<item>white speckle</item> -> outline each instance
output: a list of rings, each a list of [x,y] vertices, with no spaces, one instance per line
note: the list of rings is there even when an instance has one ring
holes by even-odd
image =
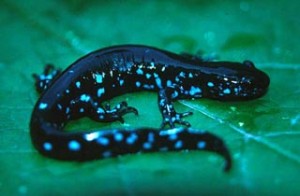
[[[161,136],[165,136],[170,135],[177,134],[183,131],[183,128],[172,128],[174,129],[163,130],[159,132],[160,137]]]
[[[136,87],[140,87],[141,85],[141,84],[138,80],[136,83]]]
[[[154,85],[150,85],[146,84],[143,86],[145,89],[153,89],[154,87]]]
[[[184,143],[180,140],[179,140],[175,143],[174,148],[178,149],[182,148],[183,144]]]
[[[95,75],[96,81],[98,83],[102,83],[103,82],[103,78],[102,75],[98,74]]]
[[[103,152],[102,156],[105,158],[111,157],[112,155],[111,151],[106,151],[104,152]]]
[[[137,140],[138,136],[134,133],[133,133],[128,137],[126,139],[127,144],[132,144]]]
[[[51,151],[53,148],[52,144],[50,142],[46,142],[43,144],[43,148],[47,151]]]
[[[229,88],[227,88],[223,90],[223,93],[226,94],[230,94],[230,92],[231,92]]]
[[[81,84],[78,80],[76,83],[76,87],[79,88],[80,88]]]
[[[104,146],[107,146],[109,143],[109,139],[104,137],[99,137],[97,140],[98,143]]]
[[[213,87],[214,85],[214,83],[210,82],[208,82],[207,85],[209,87]]]
[[[85,136],[84,136],[87,141],[91,141],[97,139],[100,135],[100,133],[98,132],[94,132],[90,133],[85,134]]]
[[[206,144],[204,141],[199,141],[201,142],[198,142],[197,146],[200,150],[201,149],[205,148]]]
[[[123,134],[118,132],[114,134],[114,137],[115,141],[119,142],[123,140]]]
[[[40,103],[39,108],[40,109],[42,110],[43,109],[47,108],[48,104],[46,103]]]
[[[73,151],[77,151],[80,150],[80,146],[81,147],[79,142],[78,142],[75,140],[71,140],[68,145],[69,149]]]
[[[80,96],[80,100],[86,102],[88,102],[90,100],[90,96],[86,95],[87,94],[83,94]]]
[[[139,75],[143,75],[143,73],[144,73],[142,69],[140,69],[140,68],[136,70],[136,73]]]
[[[243,127],[244,126],[244,122],[240,122],[238,123],[240,127]]]
[[[121,87],[124,83],[124,80],[122,79],[119,81]]]
[[[97,96],[100,97],[101,97],[101,95],[105,93],[105,89],[103,88],[99,88],[97,92]]]
[[[150,149],[152,147],[151,143],[147,142],[143,144],[143,148],[146,149]]]
[[[151,62],[150,64],[153,68],[155,66],[154,62]]]
[[[62,105],[61,104],[57,104],[58,109],[61,110],[62,110]]]

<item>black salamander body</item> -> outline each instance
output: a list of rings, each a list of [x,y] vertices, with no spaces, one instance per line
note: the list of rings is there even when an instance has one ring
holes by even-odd
[[[216,152],[226,159],[225,169],[229,170],[231,166],[231,159],[227,148],[220,138],[210,133],[196,130],[191,128],[175,128],[175,123],[190,127],[189,123],[182,119],[192,112],[177,113],[171,103],[179,99],[206,98],[227,101],[247,100],[257,98],[266,93],[269,83],[269,77],[261,71],[255,68],[252,62],[246,61],[242,63],[228,62],[206,62],[188,55],[179,55],[151,47],[135,45],[126,45],[106,48],[91,53],[78,60],[62,73],[49,65],[43,75],[34,75],[37,81],[36,86],[38,91],[43,92],[33,111],[30,126],[30,131],[33,144],[40,153],[46,156],[63,160],[85,161],[94,159],[112,157],[124,154],[142,152],[174,151],[189,150],[203,150]],[[144,90],[158,92],[158,103],[163,119],[161,129],[148,128],[101,130],[97,131],[63,132],[64,127],[68,121],[87,116],[96,121],[102,122],[123,121],[122,116],[128,113],[138,114],[137,110],[123,102],[112,108],[108,105],[103,105],[103,102],[119,95]],[[170,128],[166,129],[167,124]]]

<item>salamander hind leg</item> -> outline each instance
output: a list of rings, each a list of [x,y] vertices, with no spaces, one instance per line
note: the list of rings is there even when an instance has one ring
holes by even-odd
[[[163,121],[161,127],[163,128],[167,125],[168,125],[172,128],[174,128],[176,123],[189,127],[190,125],[190,123],[186,121],[182,120],[184,119],[182,118],[193,114],[192,112],[188,112],[180,113],[176,112],[172,103],[172,99],[176,98],[177,95],[179,90],[178,91],[177,87],[168,87],[165,89],[161,89],[158,96],[159,108],[163,117]]]

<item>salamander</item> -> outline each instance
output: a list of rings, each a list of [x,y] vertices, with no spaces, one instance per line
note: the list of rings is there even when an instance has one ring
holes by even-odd
[[[158,152],[192,150],[204,150],[219,154],[226,160],[224,168],[227,172],[231,167],[232,163],[229,151],[222,139],[211,133],[191,128],[189,123],[182,118],[192,114],[192,112],[177,113],[173,106],[174,101],[182,99],[192,99],[205,98],[223,101],[238,101],[259,98],[267,92],[270,80],[267,74],[257,69],[251,61],[245,61],[241,63],[224,61],[206,61],[193,55],[183,54],[178,54],[148,46],[136,45],[121,45],[101,49],[90,53],[71,64],[63,73],[50,65],[45,68],[44,73],[40,75],[34,74],[37,90],[41,95],[33,110],[30,123],[30,133],[33,146],[43,155],[56,159],[74,161],[85,161],[104,158],[114,157],[125,154],[144,152]],[[158,105],[163,120],[160,128],[123,128],[107,130],[84,130],[73,132],[64,132],[64,128],[69,121],[87,117],[99,122],[110,122],[117,121],[124,122],[123,115],[130,113],[138,114],[138,110],[130,106],[124,101],[112,107],[104,102],[114,97],[136,91],[152,91],[158,93]]]

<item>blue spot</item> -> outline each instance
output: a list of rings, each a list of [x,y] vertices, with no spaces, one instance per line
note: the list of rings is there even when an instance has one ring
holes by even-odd
[[[167,80],[167,86],[170,87],[172,86],[172,84],[171,80]]]
[[[101,97],[102,94],[104,94],[105,90],[104,88],[99,88],[97,92],[97,96],[100,97]]]
[[[208,82],[207,85],[209,87],[213,87],[215,85],[211,82]]]
[[[189,73],[189,78],[193,78],[193,74],[191,73]]]
[[[142,69],[137,69],[136,72],[138,75],[143,75],[143,73],[144,73]]]
[[[102,109],[104,108],[99,107],[97,108],[97,112],[98,114],[102,113],[102,114],[106,112]]]
[[[123,135],[120,133],[115,133],[114,135],[114,139],[119,142],[123,140]]]
[[[148,135],[148,142],[154,142],[154,133],[151,133],[151,131]]]
[[[140,87],[141,85],[141,84],[138,80],[136,83],[136,87]]]
[[[205,148],[206,144],[204,141],[199,141],[201,142],[198,142],[197,146],[200,150],[201,149]]]
[[[179,95],[177,91],[174,91],[174,93],[172,93],[171,97],[174,98],[175,98]]]
[[[52,144],[48,142],[46,142],[43,144],[43,148],[47,151],[51,151],[53,148]]]
[[[184,72],[180,72],[179,76],[185,78],[185,73]]]
[[[80,142],[74,141],[76,140],[71,140],[68,145],[69,149],[73,151],[77,151],[81,149],[79,148],[81,147],[79,143]]]
[[[161,80],[158,74],[154,73],[155,80],[158,87],[161,88],[162,88]]]
[[[184,143],[180,140],[179,140],[175,143],[174,147],[177,149],[178,149],[182,148],[183,144]]]
[[[76,87],[79,88],[80,88],[81,84],[78,80],[76,83]]]
[[[238,91],[238,88],[234,88],[234,91],[237,95]]]
[[[66,92],[67,94],[71,92],[70,91],[69,89],[66,89]]]
[[[68,114],[70,112],[70,108],[68,107],[67,106],[65,113]]]
[[[177,138],[177,134],[175,132],[174,134],[170,134],[168,139],[172,141],[176,140]]]
[[[128,136],[126,140],[127,144],[133,144],[137,139],[138,138],[136,134],[132,133],[129,137]]]
[[[192,96],[198,93],[201,93],[202,92],[200,88],[198,87],[196,87],[192,86],[190,90],[190,95],[192,95]]]
[[[103,82],[103,78],[102,75],[97,74],[95,75],[96,79],[97,84],[98,83],[102,83]]]
[[[98,143],[104,146],[107,146],[109,143],[109,139],[108,139],[104,137],[99,137],[97,140]]]
[[[47,108],[48,104],[46,103],[40,103],[39,108],[40,109],[42,110],[43,109]]]
[[[152,147],[151,143],[147,142],[143,144],[143,148],[146,149],[150,149]]]
[[[151,74],[147,73],[146,76],[146,77],[148,80],[151,76]]]
[[[79,112],[82,113],[84,112],[84,109],[82,108],[80,108]]]
[[[230,94],[231,92],[229,88],[227,88],[223,90],[223,93],[226,94]]]
[[[80,100],[86,102],[88,102],[90,100],[90,96],[86,95],[87,94],[83,94],[80,96]]]
[[[120,80],[119,82],[121,87],[124,83],[124,80]]]

